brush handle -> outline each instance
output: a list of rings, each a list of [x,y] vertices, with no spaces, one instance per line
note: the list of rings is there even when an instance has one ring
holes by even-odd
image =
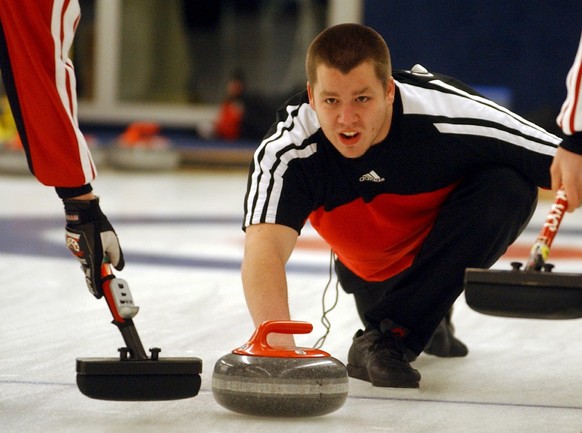
[[[557,192],[553,203],[540,232],[535,242],[532,247],[528,261],[524,270],[541,270],[545,264],[549,256],[550,248],[559,228],[560,224],[567,209],[568,203],[564,187],[561,187]]]
[[[121,333],[128,350],[130,359],[136,359],[143,360],[148,358],[132,320],[137,312],[138,307],[133,306],[133,299],[131,304],[134,311],[129,314],[124,314],[120,309],[117,301],[111,287],[111,283],[116,279],[113,274],[109,263],[104,263],[101,268],[102,284],[102,289],[108,306],[113,318],[113,324],[117,326]],[[126,287],[127,293],[129,293],[128,287]]]
[[[120,351],[122,354],[121,358],[124,359],[147,360],[149,358],[138,335],[137,330],[130,318],[122,323],[112,322],[117,326],[121,333],[124,341],[128,350],[129,358],[124,358],[123,353],[120,348]]]

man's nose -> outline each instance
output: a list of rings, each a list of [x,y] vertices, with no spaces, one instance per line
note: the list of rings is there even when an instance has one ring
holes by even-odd
[[[338,115],[338,121],[340,124],[344,124],[348,125],[354,123],[357,117],[357,113],[355,109],[351,104],[343,104],[340,108]]]

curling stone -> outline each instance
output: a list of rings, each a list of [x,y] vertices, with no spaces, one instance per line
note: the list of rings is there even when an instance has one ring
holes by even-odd
[[[4,174],[15,175],[30,175],[30,171],[29,168],[24,151],[19,151],[7,150],[0,148],[0,173]]]
[[[171,171],[176,169],[180,166],[181,159],[179,151],[171,147],[165,148],[127,147],[113,146],[109,150],[107,160],[112,167],[125,170],[140,171]]]
[[[108,156],[108,162],[112,167],[126,170],[149,171],[168,171],[177,169],[181,162],[181,157],[179,152],[171,143],[168,139],[160,135],[160,126],[154,123],[142,122],[136,122],[131,124],[109,149]]]
[[[337,410],[345,403],[348,393],[348,379],[346,367],[338,360],[332,357],[328,353],[318,349],[294,347],[272,347],[266,342],[269,333],[299,334],[312,332],[313,326],[308,322],[285,321],[266,321],[260,325],[246,344],[219,359],[215,365],[212,380],[212,389],[214,397],[219,404],[229,410],[246,415],[284,417],[305,417],[325,415]]]

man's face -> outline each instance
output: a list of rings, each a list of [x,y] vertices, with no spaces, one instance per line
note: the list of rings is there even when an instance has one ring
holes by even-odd
[[[317,82],[313,86],[307,82],[307,88],[311,107],[315,110],[323,132],[337,150],[346,158],[356,158],[361,156],[372,146],[383,140],[387,135],[390,129],[395,89],[393,78],[389,79],[385,90],[381,82],[375,74],[373,65],[369,62],[364,62],[344,75],[339,70],[320,64],[317,69]]]

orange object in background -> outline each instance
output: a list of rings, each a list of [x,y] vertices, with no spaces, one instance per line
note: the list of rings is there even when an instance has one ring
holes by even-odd
[[[4,149],[11,151],[21,151],[23,152],[24,150],[22,142],[18,133],[16,133],[12,138],[4,142],[3,144]]]
[[[241,127],[245,110],[244,98],[245,82],[243,75],[241,71],[236,71],[228,81],[226,91],[226,96],[220,106],[215,125],[215,136],[227,140],[235,140],[241,138]]]
[[[169,140],[166,138],[160,135],[161,128],[159,124],[154,122],[134,122],[128,126],[124,132],[120,135],[117,144],[121,147],[141,147],[153,149],[166,149],[169,145]]]
[[[125,131],[121,134],[120,139],[120,143],[124,145],[129,145],[129,146],[138,144],[138,143],[150,140],[159,133],[160,129],[159,124],[152,122],[136,122],[129,125]]]
[[[240,102],[228,100],[221,105],[218,115],[215,127],[215,133],[217,137],[223,138],[228,140],[232,140],[240,138],[241,132],[241,125],[244,112],[243,106]]]

